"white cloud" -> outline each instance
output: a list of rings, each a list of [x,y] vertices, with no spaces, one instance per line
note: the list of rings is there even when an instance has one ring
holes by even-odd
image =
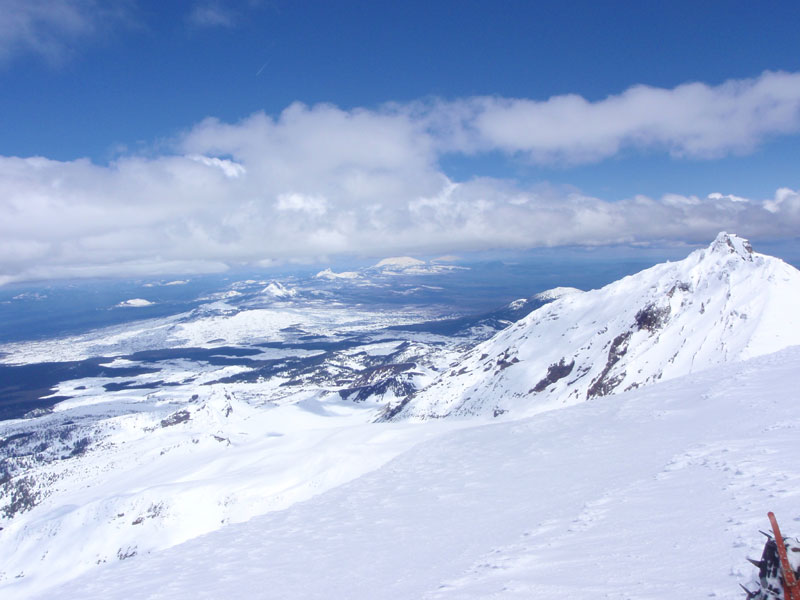
[[[109,3],[96,0],[0,0],[0,62],[8,61],[18,54],[31,53],[38,54],[52,64],[59,64],[72,55],[77,43],[99,35],[112,24],[125,19],[129,12],[129,2],[124,1]]]
[[[776,193],[774,199],[764,203],[764,208],[770,212],[777,215],[783,215],[795,220],[800,219],[800,193],[788,188],[780,188]]]
[[[717,192],[709,194],[708,198],[718,200],[722,200],[726,199],[730,201],[737,202],[745,202],[749,201],[745,198],[730,194],[723,194]]]
[[[243,166],[230,160],[213,157],[208,157],[200,155],[190,155],[187,157],[208,166],[218,167],[228,178],[236,178],[244,174],[246,170]]]
[[[205,1],[195,5],[188,16],[189,23],[195,26],[202,27],[224,27],[229,28],[234,26],[236,22],[236,15],[230,8],[222,5],[221,3],[212,1]]]
[[[428,114],[432,128],[439,131],[444,148],[459,151],[501,150],[505,152],[526,154],[532,161],[546,163],[553,162],[580,163],[597,161],[614,155],[624,148],[665,150],[678,157],[715,158],[728,154],[748,152],[769,136],[800,132],[800,73],[766,72],[757,78],[729,81],[715,87],[695,82],[668,89],[638,85],[618,94],[593,103],[577,95],[556,96],[545,101],[483,97],[434,105]]]
[[[297,211],[306,213],[317,216],[323,216],[327,211],[327,201],[323,198],[294,193],[280,194],[277,199],[276,208],[279,211]]]
[[[150,157],[124,156],[104,167],[84,159],[66,162],[37,158],[0,158],[0,282],[38,278],[214,272],[236,263],[269,264],[349,253],[377,256],[576,244],[645,243],[656,241],[704,242],[723,229],[754,237],[795,236],[800,229],[800,193],[784,187],[766,202],[720,192],[703,197],[666,194],[659,198],[599,199],[572,190],[521,186],[511,181],[486,178],[452,182],[437,165],[443,153],[500,150],[574,162],[599,157],[630,145],[660,146],[676,155],[707,156],[746,149],[769,135],[796,131],[795,75],[767,74],[756,80],[735,82],[712,88],[695,84],[670,90],[632,89],[613,99],[594,104],[576,98],[540,103],[495,99],[469,99],[460,102],[385,106],[370,110],[294,104],[274,118],[259,112],[235,124],[207,118],[175,142],[176,155]],[[746,121],[721,132],[720,102],[724,113]],[[541,109],[548,117],[537,117],[547,130],[539,135],[526,116]],[[502,123],[512,111],[523,123],[516,132]],[[686,94],[705,105],[687,109]],[[548,123],[552,117],[564,130],[562,135]],[[655,93],[657,110],[645,109]],[[587,129],[583,140],[577,133],[583,123]]]

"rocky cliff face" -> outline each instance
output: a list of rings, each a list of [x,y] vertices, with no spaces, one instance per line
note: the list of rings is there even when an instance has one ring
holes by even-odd
[[[534,413],[603,396],[690,373],[719,363],[766,354],[800,342],[800,318],[795,305],[800,295],[800,271],[778,259],[755,253],[747,240],[722,232],[707,248],[696,251],[680,262],[660,264],[597,290],[565,296],[541,308],[471,350],[419,393],[387,409],[384,419],[425,419],[456,415],[499,415],[509,411]]]

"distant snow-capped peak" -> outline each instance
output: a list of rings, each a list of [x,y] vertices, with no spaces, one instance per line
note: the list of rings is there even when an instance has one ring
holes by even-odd
[[[327,268],[322,271],[318,272],[315,276],[315,278],[320,279],[334,280],[341,279],[357,279],[360,277],[359,273],[350,271],[340,272],[339,273],[335,272],[330,268]]]
[[[150,306],[154,304],[154,303],[148,300],[140,298],[132,298],[119,303],[114,306],[119,307],[141,307]]]
[[[800,293],[800,272],[779,259],[755,253],[746,239],[722,232],[707,248],[696,250],[682,261],[660,264],[591,292],[568,294],[544,306],[465,354],[463,358],[446,369],[432,384],[404,402],[388,409],[385,418],[424,418],[476,414],[498,415],[507,411],[536,412],[583,401],[701,370],[716,364],[767,354],[800,343],[800,318],[795,305]]]
[[[297,296],[297,290],[292,288],[288,288],[278,281],[272,281],[262,290],[262,294],[271,296],[277,299],[284,299]]]
[[[394,257],[386,258],[378,262],[374,267],[375,269],[398,270],[404,270],[410,268],[423,266],[426,264],[425,261],[406,256],[402,257]]]

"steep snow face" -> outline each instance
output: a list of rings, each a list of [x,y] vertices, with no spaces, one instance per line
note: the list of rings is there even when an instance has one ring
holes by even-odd
[[[597,290],[563,297],[539,309],[466,354],[462,360],[453,364],[427,389],[386,412],[385,419],[422,419],[452,415],[490,414],[496,416],[510,410],[529,414],[673,378],[721,363],[770,353],[800,342],[800,319],[795,306],[800,293],[800,271],[778,259],[755,253],[746,239],[721,232],[708,248],[695,251],[681,262],[660,264]]]

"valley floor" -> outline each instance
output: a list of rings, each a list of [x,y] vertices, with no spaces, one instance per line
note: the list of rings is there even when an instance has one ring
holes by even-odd
[[[128,599],[270,598],[415,599],[526,598],[614,599],[743,598],[739,583],[747,584],[755,570],[745,559],[760,557],[767,510],[775,511],[787,536],[800,535],[800,401],[800,346],[767,356],[724,366],[645,388],[520,420],[460,422],[458,429],[443,430],[431,439],[429,422],[416,425],[421,441],[377,469],[302,502],[221,529],[167,549],[100,566],[67,583],[47,589],[44,582],[11,581],[2,591],[4,597]],[[394,429],[409,424],[374,424],[391,442]]]

